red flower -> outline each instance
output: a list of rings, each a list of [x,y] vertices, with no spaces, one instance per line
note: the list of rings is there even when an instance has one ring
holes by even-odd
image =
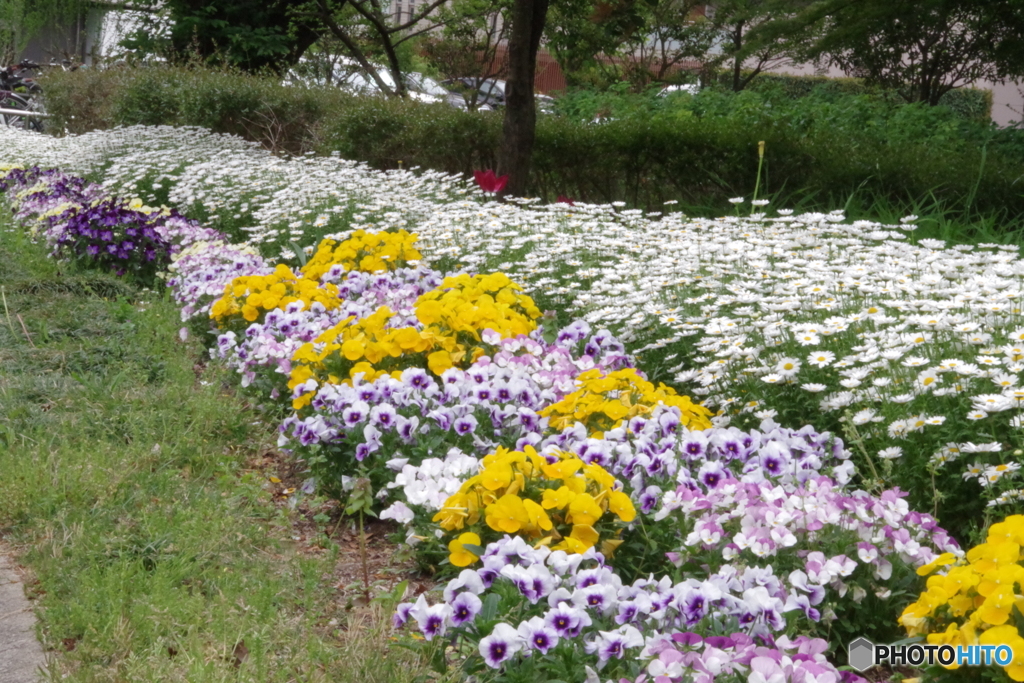
[[[565,203],[571,206],[575,205],[574,199],[560,194],[557,198],[556,203]]]
[[[489,169],[485,171],[474,171],[474,177],[477,184],[484,192],[493,193],[500,193],[507,186],[508,175],[497,177],[493,170]]]

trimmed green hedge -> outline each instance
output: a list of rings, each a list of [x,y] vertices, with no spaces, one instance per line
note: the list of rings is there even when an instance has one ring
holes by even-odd
[[[1001,212],[1011,218],[1024,216],[1024,198],[1020,180],[1024,172],[1024,134],[968,121],[943,107],[894,106],[867,95],[813,96],[792,100],[754,91],[733,94],[708,89],[697,96],[654,97],[602,124],[556,116],[539,117],[531,192],[552,201],[558,194],[593,203],[621,200],[638,207],[658,210],[667,199],[725,209],[729,196],[750,196],[756,181],[758,141],[768,144],[760,188],[789,202],[805,196],[832,208],[857,192],[898,201],[911,201],[931,195],[953,206],[971,196],[973,209]],[[381,169],[418,166],[459,174],[495,166],[501,131],[501,114],[460,112],[445,105],[349,96],[335,89],[291,87],[254,75],[160,67],[103,71],[52,72],[43,83],[54,126],[72,133],[131,124],[195,125],[242,136],[284,153],[334,152]]]

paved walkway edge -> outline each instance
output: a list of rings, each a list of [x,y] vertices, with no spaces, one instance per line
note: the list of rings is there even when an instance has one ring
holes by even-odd
[[[35,683],[44,679],[46,659],[35,632],[35,617],[32,605],[26,597],[22,577],[9,553],[9,549],[0,542],[0,683]]]

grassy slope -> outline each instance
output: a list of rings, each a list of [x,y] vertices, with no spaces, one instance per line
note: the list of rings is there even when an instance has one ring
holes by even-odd
[[[203,363],[199,344],[179,342],[177,316],[173,303],[107,276],[75,271],[45,258],[43,246],[29,244],[3,213],[0,217],[0,277],[6,305],[0,312],[0,492],[0,533],[23,551],[20,560],[34,572],[41,640],[60,658],[53,677],[77,681],[153,680],[212,681],[399,681],[412,679],[423,671],[408,652],[390,644],[386,606],[376,605],[355,617],[339,609],[328,581],[335,557],[300,555],[278,541],[288,534],[289,518],[272,505],[263,478],[244,470],[246,456],[265,446],[273,434],[232,390],[229,375]]]

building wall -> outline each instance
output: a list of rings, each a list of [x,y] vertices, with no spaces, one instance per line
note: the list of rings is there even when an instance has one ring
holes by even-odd
[[[67,59],[80,64],[91,64],[96,50],[104,12],[100,10],[90,10],[77,20],[60,26],[56,25],[43,30],[38,36],[31,40],[23,51],[16,57],[20,60],[28,60],[40,63],[58,62]]]

